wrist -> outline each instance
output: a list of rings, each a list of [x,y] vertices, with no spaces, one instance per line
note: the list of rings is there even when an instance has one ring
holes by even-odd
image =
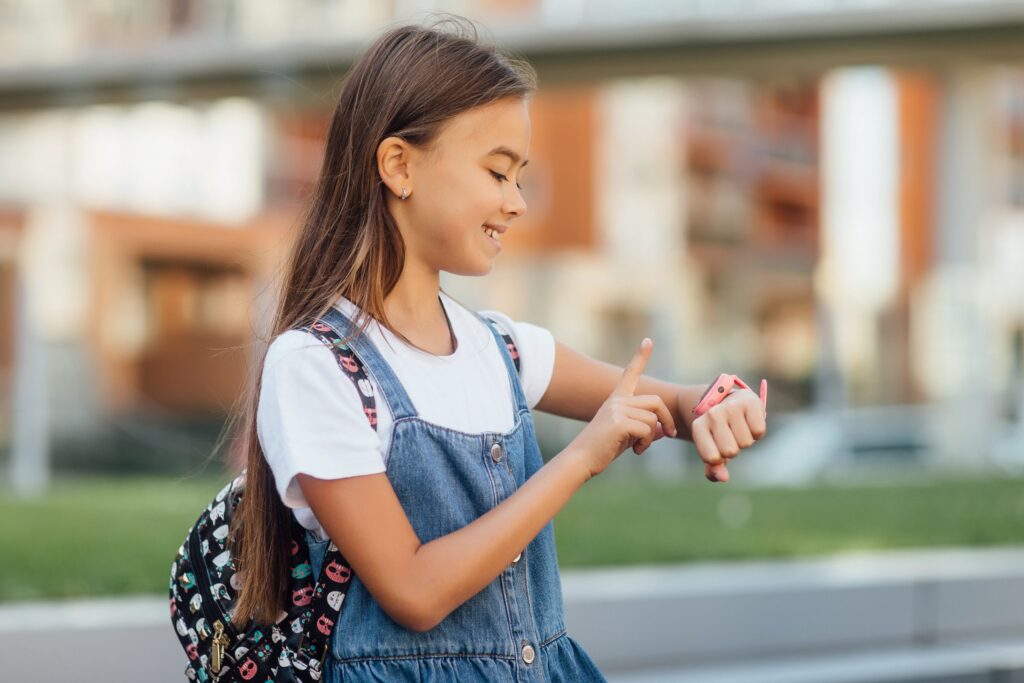
[[[697,404],[701,396],[707,389],[707,385],[685,385],[678,387],[675,404],[676,412],[673,416],[676,421],[678,434],[676,438],[692,440],[692,425],[696,417],[691,410]]]
[[[594,476],[590,464],[583,447],[576,443],[572,442],[552,458],[547,465],[552,466],[564,472],[567,480],[572,487],[574,491],[581,487]]]

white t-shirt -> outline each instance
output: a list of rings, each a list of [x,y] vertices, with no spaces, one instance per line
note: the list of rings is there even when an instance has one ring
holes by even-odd
[[[327,537],[304,497],[295,475],[303,473],[325,480],[385,472],[393,418],[377,384],[371,376],[378,421],[376,432],[368,423],[356,385],[341,371],[331,350],[310,333],[292,330],[282,333],[271,342],[264,365],[257,414],[257,431],[263,453],[273,472],[279,495],[305,528],[314,530],[322,540]],[[441,292],[441,298],[457,341],[455,353],[440,357],[410,346],[372,320],[366,333],[405,390],[422,420],[468,433],[505,432],[514,426],[514,406],[505,365],[490,328],[457,302]],[[496,311],[482,311],[511,336],[519,351],[521,383],[528,406],[534,407],[546,391],[552,375],[555,351],[554,337],[545,328],[512,319]],[[335,306],[354,321],[358,310],[343,296]]]

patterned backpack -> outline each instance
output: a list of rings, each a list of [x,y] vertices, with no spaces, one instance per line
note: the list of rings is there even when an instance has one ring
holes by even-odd
[[[319,682],[333,627],[337,622],[352,573],[351,568],[332,541],[328,546],[320,574],[314,583],[304,527],[291,515],[288,602],[270,627],[250,623],[245,631],[236,630],[231,617],[243,582],[227,544],[230,526],[245,487],[244,470],[218,493],[185,536],[171,568],[169,588],[171,621],[189,660],[184,674],[190,681],[225,683],[280,681],[299,683]],[[299,329],[312,333],[332,350],[344,374],[355,383],[367,417],[374,430],[377,424],[373,392],[364,365],[336,331],[323,321]],[[509,335],[501,333],[518,371],[520,366],[517,349]]]

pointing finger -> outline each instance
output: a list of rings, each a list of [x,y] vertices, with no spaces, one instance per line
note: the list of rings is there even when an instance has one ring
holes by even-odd
[[[651,339],[645,337],[642,341],[640,347],[624,370],[623,374],[616,386],[614,393],[619,395],[632,396],[634,393],[639,380],[646,366],[653,344]]]

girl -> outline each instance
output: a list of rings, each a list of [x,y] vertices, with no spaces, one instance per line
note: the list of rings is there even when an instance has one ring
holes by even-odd
[[[629,447],[639,454],[661,435],[693,439],[712,479],[727,480],[724,462],[762,436],[766,425],[758,396],[738,390],[693,423],[690,414],[704,387],[684,387],[641,376],[653,345],[645,338],[626,370],[587,358],[554,341],[547,330],[491,312],[500,332],[441,292],[438,274],[485,275],[501,250],[501,237],[527,209],[518,182],[527,164],[530,136],[528,102],[536,84],[531,68],[477,42],[471,26],[465,32],[407,26],[390,30],[373,43],[348,74],[330,125],[322,173],[289,260],[269,345],[247,414],[247,488],[232,531],[241,542],[239,562],[248,572],[233,620],[270,623],[282,605],[289,514],[306,528],[314,574],[331,539],[355,571],[324,664],[326,681],[587,681],[604,679],[587,653],[566,633],[551,519],[577,490]],[[329,314],[344,326],[370,376],[359,388],[344,378],[330,349],[301,327]],[[534,435],[530,408],[589,422],[568,447],[544,464]],[[364,411],[360,388],[376,400],[376,426]],[[509,336],[522,364],[518,373],[501,331]]]

